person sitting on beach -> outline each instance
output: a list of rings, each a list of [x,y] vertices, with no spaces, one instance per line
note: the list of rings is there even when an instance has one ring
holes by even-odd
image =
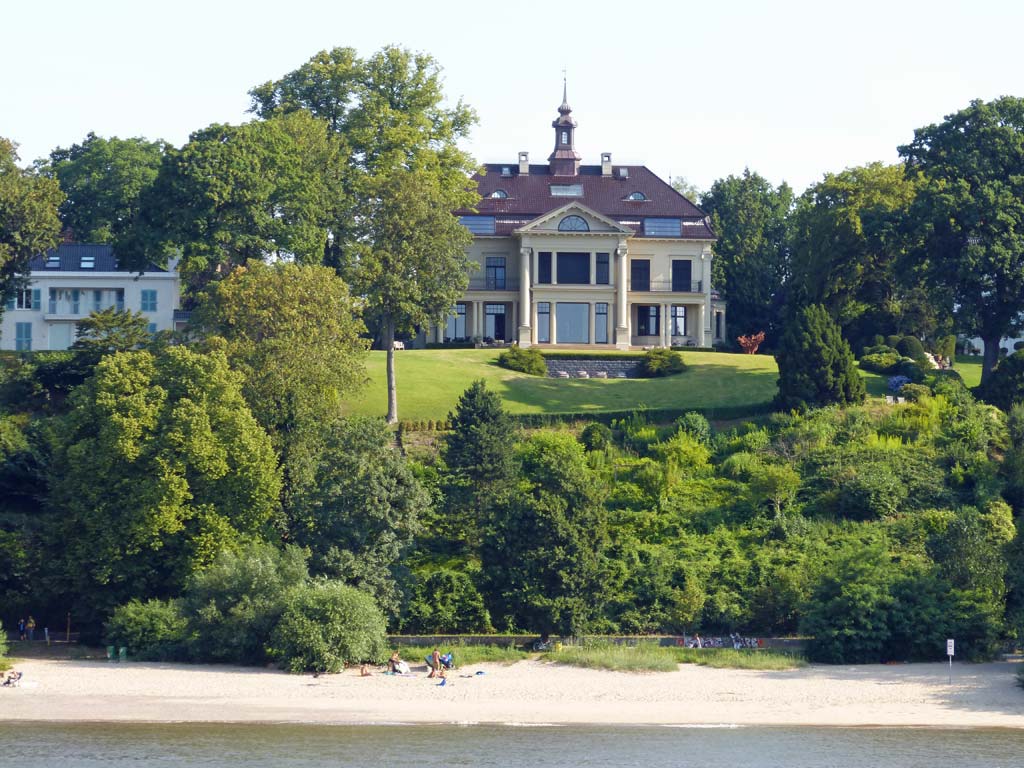
[[[439,677],[444,678],[445,674],[444,668],[439,650],[435,647],[431,655],[426,659],[430,671],[428,675],[429,678]]]
[[[23,673],[13,670],[4,675],[3,681],[0,685],[3,687],[19,687]]]
[[[391,655],[387,663],[387,669],[389,673],[398,673],[398,666],[402,661],[399,650],[395,650]]]

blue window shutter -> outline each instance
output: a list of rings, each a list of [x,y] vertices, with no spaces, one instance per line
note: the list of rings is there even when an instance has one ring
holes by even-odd
[[[41,289],[32,289],[32,309],[37,311],[41,309]]]
[[[14,310],[16,306],[16,301],[15,297],[10,297],[6,302],[6,310]]]

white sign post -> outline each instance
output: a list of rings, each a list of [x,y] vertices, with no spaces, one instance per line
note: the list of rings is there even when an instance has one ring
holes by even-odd
[[[947,639],[946,645],[946,649],[949,660],[949,683],[951,686],[952,659],[954,655],[955,645],[954,639]]]

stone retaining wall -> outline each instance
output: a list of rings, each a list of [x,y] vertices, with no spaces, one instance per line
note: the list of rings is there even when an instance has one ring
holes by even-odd
[[[549,377],[558,378],[561,372],[568,373],[570,378],[579,378],[578,373],[585,370],[590,378],[594,378],[596,373],[604,372],[608,378],[619,378],[620,372],[627,378],[639,378],[641,361],[634,359],[617,360],[610,358],[606,360],[588,359],[573,360],[569,359],[544,359]]]

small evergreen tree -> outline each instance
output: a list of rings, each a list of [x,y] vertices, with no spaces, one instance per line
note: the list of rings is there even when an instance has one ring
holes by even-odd
[[[450,432],[446,434],[442,450],[447,469],[445,487],[449,522],[455,527],[454,536],[470,544],[478,543],[480,514],[488,507],[496,492],[512,480],[516,471],[513,459],[513,452],[516,441],[516,431],[497,394],[487,389],[484,380],[477,380],[461,395],[454,412],[449,414]]]
[[[776,355],[779,371],[777,406],[786,409],[796,409],[833,404],[843,405],[861,402],[865,396],[864,384],[856,369],[853,355],[848,343],[843,339],[839,328],[822,305],[810,305],[799,311],[789,322],[780,342]]]

